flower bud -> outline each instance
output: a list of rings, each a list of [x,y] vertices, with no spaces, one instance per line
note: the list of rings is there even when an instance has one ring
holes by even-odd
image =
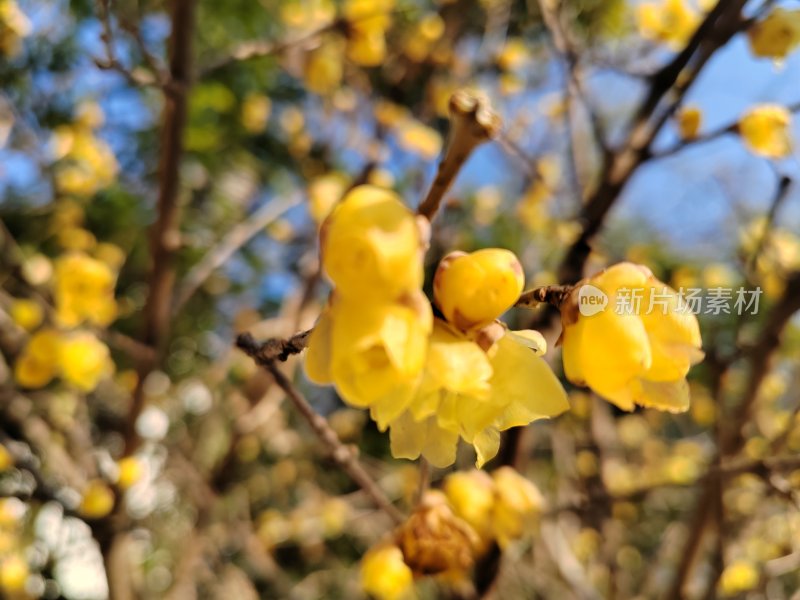
[[[524,277],[522,268],[517,258],[512,252],[502,249],[490,248],[476,251],[470,254],[454,253],[447,256],[441,261],[434,278],[434,295],[437,303],[448,321],[463,331],[488,324],[497,318],[515,303],[523,289]]]

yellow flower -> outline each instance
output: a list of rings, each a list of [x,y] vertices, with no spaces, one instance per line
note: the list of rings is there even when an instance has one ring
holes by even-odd
[[[344,40],[339,36],[326,36],[322,44],[307,55],[304,71],[304,79],[309,90],[320,95],[328,95],[334,92],[341,84],[343,73],[343,62]]]
[[[492,513],[492,524],[494,534],[500,546],[505,547],[510,542],[519,538],[535,523],[545,504],[544,498],[534,484],[515,471],[512,467],[504,466],[492,472],[492,477],[495,484],[496,495]]]
[[[35,301],[28,299],[14,299],[11,304],[9,311],[10,316],[15,323],[27,331],[32,331],[40,325],[43,319],[43,311],[40,305]]]
[[[373,186],[363,185],[352,189],[336,207],[323,225],[320,235],[322,263],[328,275],[336,286],[337,294],[347,298],[354,298],[363,303],[372,300],[392,300],[421,287],[423,277],[422,250],[424,242],[416,218],[394,192]]]
[[[14,555],[4,558],[0,564],[0,589],[9,594],[16,594],[24,591],[29,574],[28,564],[18,555]]]
[[[129,456],[117,461],[118,472],[117,485],[120,489],[125,490],[131,487],[141,480],[144,473],[145,468],[140,458],[133,456]]]
[[[468,524],[454,514],[443,492],[428,490],[410,517],[395,533],[395,540],[403,555],[405,563],[411,568],[414,573],[429,575],[451,574],[456,575],[469,569],[473,563],[476,548],[479,542],[478,536]]]
[[[85,517],[91,519],[99,519],[105,517],[113,510],[115,499],[113,492],[106,483],[98,479],[94,479],[89,482],[85,488],[79,508],[79,512]]]
[[[755,566],[749,561],[740,559],[733,562],[726,567],[721,575],[719,584],[720,590],[724,596],[734,596],[753,589],[758,585],[759,579],[759,573]]]
[[[406,150],[417,154],[424,159],[431,160],[437,157],[441,151],[442,147],[442,139],[439,133],[434,129],[414,119],[409,118],[398,124],[397,129],[397,140],[399,145]]]
[[[0,445],[0,472],[8,470],[14,463],[14,458],[5,446]]]
[[[252,134],[257,134],[263,132],[266,127],[272,108],[271,100],[266,96],[262,94],[250,94],[244,98],[242,103],[240,120],[245,130]]]
[[[664,0],[660,2],[646,2],[637,6],[636,16],[637,24],[640,33],[644,38],[664,43],[674,50],[679,50],[686,44],[699,24],[700,15],[690,8],[684,0]]]
[[[116,316],[117,306],[114,299],[115,275],[108,265],[81,252],[72,252],[55,260],[55,299],[57,320],[66,327],[74,327],[87,320],[91,323],[102,326],[110,324]]]
[[[787,156],[792,152],[791,125],[792,115],[784,106],[771,104],[762,104],[753,107],[741,118],[738,125],[740,134],[746,146],[756,154],[771,158],[782,158]]]
[[[492,513],[495,502],[495,484],[491,476],[484,471],[475,469],[468,471],[456,471],[446,477],[443,486],[443,490],[455,513],[472,527],[484,542],[494,539],[493,532]]]
[[[349,59],[360,66],[371,67],[380,65],[386,57],[386,44],[385,33],[391,23],[390,11],[394,8],[394,0],[346,0],[342,8],[343,15],[349,25],[347,55]]]
[[[690,367],[703,359],[698,320],[682,306],[676,292],[656,279],[646,267],[628,263],[619,263],[578,284],[562,308],[564,373],[574,383],[586,385],[624,410],[632,410],[636,404],[674,412],[683,412],[689,408],[688,386],[685,377]],[[637,309],[635,295],[641,299]],[[629,305],[631,315],[624,309]]]
[[[332,383],[345,401],[355,407],[370,409],[372,417],[382,430],[407,407],[413,396],[424,365],[429,333],[432,326],[432,315],[430,305],[419,290],[398,302],[365,304],[347,301],[336,296],[323,312],[309,340],[305,366],[309,380],[319,384]]]
[[[568,408],[565,392],[547,364],[530,348],[531,343],[512,333],[505,335],[490,348],[488,355],[475,343],[443,322],[436,319],[428,348],[425,374],[407,411],[391,423],[391,446],[394,457],[416,459],[421,453],[433,466],[444,467],[453,463],[459,436],[475,448],[479,467],[492,458],[499,449],[500,431],[559,414]]]
[[[316,178],[309,183],[308,190],[309,212],[311,216],[318,225],[321,225],[336,205],[343,198],[348,186],[348,178],[344,173],[336,172],[332,172]]]
[[[30,21],[27,17],[19,8],[15,0],[0,0],[0,53],[7,57],[12,58],[20,51],[22,38],[27,37],[33,28]]]
[[[468,254],[457,252],[451,253],[442,260],[436,272],[434,280],[434,297],[447,320],[463,331],[484,325],[496,319],[516,302],[524,286],[524,277],[522,268],[514,253],[504,249],[488,248]]]
[[[78,332],[64,337],[60,346],[60,371],[62,378],[82,391],[88,392],[94,389],[102,378],[113,373],[114,364],[111,360],[108,347],[89,332]]]
[[[690,140],[696,138],[700,129],[702,121],[702,113],[699,108],[692,106],[685,106],[677,113],[677,124],[680,136],[683,140]]]
[[[364,590],[379,600],[400,600],[414,597],[413,578],[413,573],[404,560],[402,551],[395,545],[384,545],[372,549],[363,557],[361,565],[361,584]]]
[[[789,10],[779,7],[772,11],[765,19],[748,28],[747,33],[751,50],[755,56],[777,59],[783,59],[800,44],[800,10]]]
[[[61,338],[57,331],[49,329],[41,329],[31,337],[15,363],[14,375],[18,384],[27,388],[41,388],[48,384],[58,372],[60,357]]]

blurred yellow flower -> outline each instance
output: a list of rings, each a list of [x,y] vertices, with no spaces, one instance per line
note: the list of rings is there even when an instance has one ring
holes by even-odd
[[[662,0],[658,2],[645,2],[637,6],[636,13],[637,26],[641,35],[647,39],[667,44],[672,50],[679,50],[686,44],[696,29],[700,21],[700,15],[683,0]]]
[[[56,320],[65,327],[74,327],[85,321],[101,326],[109,325],[116,317],[117,307],[114,297],[114,291],[116,276],[108,265],[81,252],[72,252],[55,259],[55,290]]]
[[[113,183],[118,170],[118,166],[114,153],[106,142],[95,135],[93,128],[102,121],[102,112],[88,119],[79,114],[76,123],[57,127],[53,134],[53,145],[56,157],[59,161],[56,166],[55,181],[57,189],[62,193],[75,196],[90,196]]]
[[[15,597],[19,593],[24,591],[29,574],[28,564],[23,558],[15,554],[4,557],[0,563],[0,590]]]
[[[246,131],[252,134],[257,134],[263,132],[266,127],[272,108],[271,100],[264,94],[253,93],[246,96],[242,103],[240,120]]]
[[[56,376],[59,367],[61,338],[59,333],[51,329],[43,329],[33,334],[17,359],[14,368],[15,381],[24,388],[40,388],[45,386]]]
[[[318,225],[321,225],[333,209],[336,204],[343,198],[348,186],[348,177],[344,173],[338,172],[331,172],[313,179],[309,184],[308,189],[309,212],[311,216]]]
[[[289,27],[305,30],[315,30],[333,21],[336,14],[336,4],[331,0],[287,0],[280,3],[280,14],[282,22]]]
[[[545,500],[536,486],[509,466],[504,466],[492,472],[496,492],[492,515],[492,529],[499,545],[504,548],[512,541],[518,539],[535,524],[545,505]]]
[[[456,515],[468,523],[475,531],[484,543],[493,539],[492,528],[492,513],[495,502],[495,482],[489,474],[481,470],[474,469],[467,471],[456,471],[448,475],[444,481],[443,490]]]
[[[320,238],[322,262],[326,272],[336,286],[337,294],[347,298],[356,298],[362,302],[381,299],[392,300],[421,287],[423,278],[422,251],[425,243],[415,216],[392,191],[363,184],[351,190],[332,212],[321,229]]]
[[[696,317],[683,308],[676,292],[656,279],[646,267],[629,263],[619,263],[577,284],[562,308],[564,374],[574,383],[586,385],[621,409],[630,411],[637,404],[671,412],[683,412],[689,408],[689,390],[685,377],[690,367],[702,359],[700,331]],[[603,298],[608,303],[604,306],[594,303],[592,312],[586,312],[587,300]],[[640,299],[638,306],[634,298],[637,294]]]
[[[93,391],[102,378],[113,373],[114,366],[111,360],[108,347],[89,332],[77,332],[64,336],[61,342],[59,362],[60,374],[64,380],[84,392]]]
[[[29,35],[32,29],[32,24],[25,14],[20,10],[15,0],[0,0],[0,51],[5,57],[12,58],[19,53],[21,46],[21,40]]]
[[[527,43],[523,39],[516,37],[508,39],[496,57],[496,62],[499,68],[505,71],[511,71],[523,68],[528,62],[530,58],[530,54]]]
[[[10,468],[14,463],[14,459],[13,457],[6,447],[0,444],[0,472],[4,471]]]
[[[748,28],[747,33],[752,53],[756,56],[777,59],[783,59],[800,44],[800,10],[789,10],[779,7],[771,11],[767,17]]]
[[[40,325],[43,319],[43,310],[38,302],[28,299],[23,299],[15,298],[12,302],[9,311],[9,315],[16,324],[27,331],[32,331]]]
[[[123,490],[127,490],[141,480],[144,474],[145,470],[144,464],[140,458],[135,456],[129,456],[123,458],[117,462],[118,473],[116,485]]]
[[[361,587],[378,600],[401,600],[415,597],[412,572],[408,565],[404,562],[403,553],[396,545],[383,545],[369,550],[362,559],[361,566]]]
[[[514,254],[508,250],[493,248],[487,248],[468,254],[461,252],[454,252],[443,258],[437,269],[434,280],[434,296],[437,304],[448,321],[463,330],[479,327],[493,321],[512,306],[519,297],[525,282],[522,267]]]
[[[427,160],[433,160],[438,156],[442,148],[442,139],[439,133],[434,129],[414,119],[408,118],[397,125],[396,132],[398,144],[407,151],[412,152]]]
[[[386,43],[385,34],[391,23],[391,12],[394,7],[394,0],[345,0],[342,9],[342,14],[349,24],[347,55],[349,59],[360,66],[371,67],[380,65],[386,57]]]
[[[115,501],[114,493],[106,483],[98,479],[94,479],[89,482],[83,492],[82,499],[79,508],[79,512],[85,517],[91,519],[100,519],[110,514],[113,509]]]
[[[702,111],[698,108],[694,106],[685,106],[677,114],[676,119],[680,137],[685,140],[691,140],[697,137],[702,123]]]
[[[760,578],[759,573],[754,564],[747,560],[739,559],[726,566],[720,578],[719,585],[720,592],[725,596],[734,596],[753,589],[757,586]]]
[[[323,42],[319,47],[308,53],[304,68],[304,80],[308,89],[313,92],[320,95],[329,95],[339,88],[343,75],[345,43],[339,35],[330,35],[325,37]]]
[[[783,158],[791,154],[792,149],[791,128],[792,115],[784,106],[772,104],[761,104],[753,107],[741,117],[738,124],[739,132],[745,144],[753,153],[770,158]]]

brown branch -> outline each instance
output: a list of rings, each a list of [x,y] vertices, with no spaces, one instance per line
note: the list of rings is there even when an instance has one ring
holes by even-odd
[[[187,92],[190,85],[191,58],[195,19],[195,0],[174,0],[172,5],[169,71],[172,93],[166,94],[161,139],[161,150],[159,170],[160,189],[157,204],[157,218],[151,230],[151,271],[149,277],[149,290],[144,309],[144,327],[142,341],[155,349],[158,356],[168,335],[175,274],[173,262],[175,252],[179,246],[180,190],[180,176],[179,169],[183,151],[182,138],[187,115]],[[135,423],[144,406],[144,380],[154,367],[155,362],[147,360],[140,363],[138,370],[139,377],[128,416],[125,435],[125,454],[131,454],[140,443],[135,430]]]
[[[329,450],[333,459],[352,480],[371,498],[375,505],[384,511],[395,523],[400,524],[405,520],[403,515],[390,501],[360,463],[355,451],[342,443],[325,418],[317,413],[289,379],[277,366],[272,352],[259,343],[248,333],[243,333],[236,338],[236,346],[272,375],[276,383],[286,394],[317,436]]]
[[[767,214],[764,229],[758,241],[756,246],[749,259],[745,271],[754,274],[758,260],[769,239],[770,231],[775,222],[776,217],[778,212],[788,196],[788,193],[791,188],[793,181],[790,177],[783,175],[780,178],[774,195]]]
[[[459,90],[450,98],[450,123],[451,129],[445,154],[438,167],[436,176],[427,195],[418,208],[417,213],[430,221],[434,217],[444,196],[460,170],[473,151],[481,144],[497,136],[501,127],[501,120],[484,101],[467,91]]]

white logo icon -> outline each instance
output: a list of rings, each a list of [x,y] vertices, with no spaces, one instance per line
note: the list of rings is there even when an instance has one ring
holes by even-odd
[[[585,284],[579,289],[578,296],[578,304],[579,312],[584,316],[593,316],[602,311],[607,307],[609,300],[605,292],[595,286],[589,284]]]

